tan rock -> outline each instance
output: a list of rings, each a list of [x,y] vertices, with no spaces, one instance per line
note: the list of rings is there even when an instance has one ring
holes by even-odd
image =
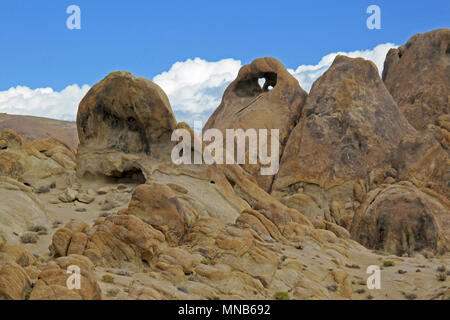
[[[31,186],[37,190],[44,184],[50,185],[56,182],[60,185],[65,185],[69,184],[75,172],[74,152],[67,146],[55,139],[43,139],[46,141],[41,141],[25,142],[17,133],[10,129],[4,129],[0,135],[0,139],[5,146],[0,149],[0,174],[16,179]]]
[[[431,131],[425,130],[420,133],[407,135],[400,142],[397,152],[394,157],[394,164],[398,169],[401,179],[411,181],[416,185],[420,187],[427,187],[449,198],[450,196],[450,189],[447,182],[450,181],[450,161],[449,150],[445,150],[440,143],[436,141]]]
[[[411,255],[416,251],[429,249],[442,253],[449,250],[450,220],[450,211],[436,199],[421,191],[408,182],[381,187],[368,193],[365,199],[355,215],[352,223],[351,234],[353,239],[370,248],[386,251],[400,256],[405,253]]]
[[[242,67],[237,77],[229,86],[225,92],[220,105],[215,111],[206,124],[204,130],[215,128],[220,129],[225,136],[226,129],[270,129],[279,129],[280,155],[283,150],[290,132],[297,122],[306,99],[307,93],[299,86],[298,82],[277,59],[267,57],[254,60],[251,64]],[[250,172],[254,172],[254,176],[259,184],[264,190],[269,191],[272,181],[272,176],[260,176],[260,165],[246,165],[245,168]],[[265,82],[261,87],[257,81],[264,78]],[[276,118],[272,115],[276,109]]]
[[[9,264],[2,266],[0,264],[0,300],[21,300],[25,299],[27,291],[31,290],[31,282],[27,274],[23,268],[16,264]]]
[[[72,236],[70,242],[70,244],[67,251],[67,255],[77,254],[79,255],[83,255],[85,249],[88,242],[88,237],[85,233],[79,232],[72,234]]]
[[[182,204],[177,198],[174,192],[169,187],[156,183],[151,183],[139,186],[134,191],[131,201],[127,210],[127,214],[136,216],[164,233],[169,241],[176,243],[182,238],[185,232],[186,224],[186,217],[187,212]]]
[[[89,233],[89,240],[84,253],[96,265],[115,268],[126,267],[132,270],[143,270],[159,252],[165,240],[165,238],[163,234],[141,220],[137,217],[130,215],[121,214],[99,219]]]
[[[41,273],[30,296],[30,300],[97,300],[101,299],[101,291],[96,279],[94,272],[94,266],[88,258],[78,255],[72,255],[65,257],[61,257],[50,263],[46,267]],[[81,278],[80,289],[76,289],[70,290],[67,286],[67,282],[71,274],[67,272],[69,267],[73,267],[75,266],[79,268]]]
[[[27,296],[31,290],[32,283],[29,274],[26,270],[28,268],[32,268],[37,262],[37,260],[31,253],[20,247],[6,244],[4,240],[1,240],[1,235],[0,238],[0,242],[3,241],[3,244],[0,244],[0,300],[22,300],[27,298]]]
[[[332,272],[334,279],[338,285],[338,290],[340,291],[341,295],[347,298],[351,298],[352,296],[352,292],[353,292],[351,279],[345,270],[339,269]]]
[[[78,195],[78,192],[75,190],[71,188],[67,188],[63,193],[59,195],[58,199],[62,202],[68,203],[73,202],[75,201]]]
[[[160,87],[150,81],[143,78],[136,78],[128,72],[113,72],[91,89],[80,103],[77,116],[77,124],[80,141],[77,160],[77,172],[81,177],[87,172],[94,174],[100,174],[110,176],[116,176],[128,171],[140,169],[137,163],[138,157],[133,157],[134,154],[154,154],[158,144],[166,144],[170,142],[171,135],[177,124],[167,97]]]
[[[402,114],[379,77],[377,67],[371,62],[360,58],[354,59],[338,55],[329,69],[314,83],[298,124],[291,133],[281,160],[280,169],[273,186],[274,194],[278,191],[284,194],[297,192],[290,187],[298,186],[302,183],[309,188],[302,192],[317,197],[324,208],[333,200],[354,201],[354,184],[367,179],[370,172],[374,168],[389,170],[391,157],[402,136],[414,131]]]
[[[95,199],[96,198],[92,195],[85,193],[78,193],[76,197],[77,200],[82,203],[88,204],[92,203]]]
[[[19,244],[20,238],[15,236],[14,234],[20,235],[26,233],[31,226],[38,225],[46,226],[49,222],[49,216],[43,205],[32,191],[31,189],[16,180],[5,177],[0,177],[0,232],[10,244],[16,245]]]
[[[450,101],[449,97],[450,87],[450,76],[448,70],[450,64],[449,59],[450,29],[445,28],[414,35],[404,46],[390,50],[387,55],[383,72],[383,78],[386,86],[408,120],[418,131],[426,128],[428,124],[434,124],[436,119],[441,115],[450,113]]]
[[[54,235],[53,234],[52,242],[49,249],[50,249],[51,254],[56,257],[66,256],[73,235],[73,231],[67,228],[61,228],[56,231]]]

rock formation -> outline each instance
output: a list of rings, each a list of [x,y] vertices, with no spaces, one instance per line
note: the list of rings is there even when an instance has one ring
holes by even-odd
[[[404,45],[396,49],[391,49],[386,58],[383,76],[386,86],[410,123],[420,132],[413,135],[409,135],[402,140],[396,159],[396,164],[402,179],[413,181],[417,185],[428,187],[449,198],[450,162],[449,152],[450,130],[449,120],[450,114],[450,28],[432,31],[414,36]]]
[[[418,130],[423,130],[429,125],[434,125],[439,116],[450,114],[450,29],[446,28],[415,35],[404,45],[395,49],[391,49],[387,55],[383,72],[383,79],[390,93],[410,123]]]
[[[0,176],[0,237],[3,236],[9,243],[18,245],[20,241],[19,237],[28,231],[33,225],[45,225],[49,223],[49,218],[42,203],[38,200],[35,194],[33,194],[32,189],[24,185],[13,179]]]
[[[68,185],[72,182],[75,171],[75,153],[67,146],[56,139],[50,138],[26,142],[16,133],[9,129],[5,129],[0,134],[0,175],[7,176],[18,180],[25,184],[43,192],[47,190],[53,185]]]
[[[450,250],[450,217],[449,210],[436,199],[418,189],[410,183],[405,182],[400,184],[385,185],[369,192],[355,216],[352,225],[352,237],[366,247],[394,253],[398,255],[409,254],[426,249],[433,251],[444,252]]]
[[[40,273],[31,293],[30,300],[101,300],[101,291],[94,273],[94,266],[88,258],[76,255],[69,255],[71,256],[59,258],[49,263]],[[80,268],[80,288],[72,291],[67,285],[67,280],[71,274],[67,272],[70,266],[76,266]]]
[[[136,170],[138,166],[139,154],[157,156],[158,145],[165,145],[170,141],[171,135],[177,124],[167,97],[163,91],[155,84],[147,79],[137,78],[127,72],[113,72],[100,82],[91,88],[80,104],[77,116],[77,124],[80,143],[77,160],[77,172],[81,177],[87,173],[111,176],[121,175],[125,172]]]
[[[429,129],[419,132],[413,134],[405,135],[400,142],[399,146],[393,159],[393,166],[397,171],[399,175],[399,179],[411,181],[416,185],[420,187],[427,187],[448,198],[450,197],[450,187],[449,183],[450,179],[450,150],[446,146],[448,140],[442,140],[440,144],[436,139],[442,136],[435,134],[440,133],[443,137],[450,136],[450,132],[443,128],[439,129]]]
[[[224,164],[176,165],[170,160],[172,131],[177,128],[191,129],[184,123],[177,124],[167,98],[160,88],[151,82],[124,72],[114,72],[92,88],[80,104],[77,124],[81,141],[77,154],[57,139],[47,138],[26,142],[12,130],[4,130],[0,136],[0,299],[65,300],[122,299],[400,299],[413,296],[423,299],[445,299],[450,293],[443,285],[445,267],[450,261],[450,204],[448,200],[448,151],[450,120],[447,114],[435,115],[434,123],[419,131],[411,126],[381,80],[374,64],[369,61],[338,56],[327,72],[315,82],[308,98],[295,80],[276,59],[260,58],[242,68],[237,78],[226,91],[221,105],[208,122],[207,128],[279,128],[283,150],[279,174],[274,179],[260,176],[254,167]],[[366,293],[366,268],[371,265],[383,265],[383,287]],[[67,286],[68,266],[79,266],[82,289],[70,290]],[[259,77],[267,79],[262,88],[258,83]]]
[[[306,99],[307,94],[300,86],[298,82],[285,68],[282,63],[273,58],[262,58],[254,60],[251,64],[242,67],[236,79],[229,85],[224,94],[220,105],[211,116],[203,129],[219,128],[225,136],[226,129],[269,129],[279,129],[280,155],[283,150],[290,132],[297,122]],[[247,165],[243,167],[253,173],[257,181],[267,192],[271,188],[272,176],[260,176],[260,165]],[[264,81],[263,85],[259,83],[260,79]]]
[[[347,203],[359,201],[354,192],[366,190],[383,181],[390,176],[396,178],[397,173],[391,167],[391,161],[401,137],[414,131],[402,114],[379,77],[377,68],[373,63],[360,58],[354,59],[338,55],[329,69],[314,83],[298,124],[291,133],[281,160],[280,170],[274,182],[273,193],[283,201],[311,217],[324,216],[332,201],[340,201],[342,207]]]

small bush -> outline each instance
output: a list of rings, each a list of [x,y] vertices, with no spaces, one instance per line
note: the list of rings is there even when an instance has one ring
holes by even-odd
[[[207,265],[213,265],[213,261],[209,258],[205,258],[203,259],[202,259],[201,263]]]
[[[276,292],[274,296],[276,300],[290,300],[289,294],[286,292]]]
[[[24,300],[29,300],[33,289],[31,288],[29,288],[25,290],[24,295]]]
[[[46,186],[42,186],[38,187],[35,191],[35,193],[39,194],[43,194],[51,192],[50,191],[50,185]]]
[[[389,260],[385,260],[384,262],[383,260],[383,266],[386,267],[391,267],[395,266],[395,265],[394,261]]]
[[[440,272],[437,277],[439,281],[443,281],[442,282],[446,281],[447,277],[447,274],[444,272]]]
[[[437,268],[438,273],[439,272],[444,273],[446,272],[446,266],[443,265]]]
[[[28,229],[28,231],[38,233],[38,235],[43,235],[47,234],[48,229],[44,226],[38,225],[34,225]]]
[[[103,275],[101,281],[102,279],[102,282],[113,284],[115,281],[114,277],[108,274],[104,274],[106,275]]]
[[[20,238],[21,242],[25,244],[33,244],[38,242],[39,238],[38,234],[33,232],[29,232],[21,235]]]
[[[111,289],[107,291],[107,296],[110,297],[115,297],[119,294],[120,290],[118,289]]]
[[[1,251],[6,242],[6,240],[2,237],[4,236],[0,235],[0,251]]]
[[[413,293],[409,293],[408,295],[408,293],[404,293],[405,298],[409,300],[413,300],[417,299],[417,295]]]
[[[338,288],[337,285],[329,285],[331,286],[327,286],[327,289],[332,292],[336,292]]]

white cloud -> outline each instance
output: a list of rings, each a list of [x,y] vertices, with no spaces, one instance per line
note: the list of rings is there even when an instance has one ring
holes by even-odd
[[[183,62],[176,62],[169,70],[154,77],[153,81],[159,85],[165,91],[168,96],[178,121],[188,121],[190,125],[193,119],[206,120],[209,115],[218,107],[224,91],[231,81],[236,77],[241,66],[241,61],[232,59],[225,59],[215,62],[211,62],[198,58],[193,59],[189,59]]]
[[[12,114],[30,115],[37,116],[46,117],[64,120],[75,120],[79,103],[90,88],[88,85],[79,86],[75,84],[67,87],[59,92],[55,91],[51,88],[45,88],[31,89],[25,86],[19,86],[11,88],[9,90],[0,92],[0,112]]]
[[[288,69],[291,74],[298,80],[303,89],[309,92],[314,81],[322,75],[331,65],[337,55],[344,55],[353,58],[361,57],[368,60],[372,60],[376,64],[381,76],[386,55],[389,49],[398,47],[394,44],[388,43],[377,45],[374,49],[360,51],[331,53],[325,56],[315,65],[301,65],[294,70],[292,69]]]
[[[213,62],[208,61],[198,58],[174,63],[169,71],[161,73],[153,78],[154,82],[161,86],[168,96],[178,121],[185,121],[192,125],[195,120],[200,120],[204,123],[220,103],[223,93],[228,85],[235,79],[241,66],[241,61],[233,59],[225,59]],[[75,120],[79,102],[90,88],[87,84],[80,87],[74,84],[59,92],[49,88],[31,89],[23,86],[19,86],[0,93],[0,112],[40,116],[66,120]],[[371,60],[376,64],[381,74],[386,54],[390,48],[397,47],[391,43],[385,43],[377,46],[371,50],[362,50],[350,52],[343,52],[331,53],[325,56],[315,65],[302,65],[288,71],[299,81],[303,89],[309,91],[314,81],[328,69],[337,55],[344,55],[355,58],[360,57]]]

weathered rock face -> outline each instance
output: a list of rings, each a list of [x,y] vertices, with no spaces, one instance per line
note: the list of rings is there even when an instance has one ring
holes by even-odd
[[[307,94],[300,86],[298,82],[285,68],[282,63],[273,58],[261,58],[255,60],[250,64],[242,67],[237,77],[226,90],[221,103],[205,125],[204,130],[215,128],[220,129],[225,136],[226,129],[268,129],[270,135],[270,129],[279,129],[280,149],[281,154],[290,132],[297,122],[306,99]],[[257,181],[266,191],[270,189],[272,176],[261,176],[258,165],[246,165],[245,167],[249,172],[253,172]],[[258,84],[259,79],[266,80],[263,85]]]
[[[436,138],[436,133],[449,133],[445,128],[440,129],[431,128],[414,134],[405,135],[401,141],[394,157],[393,166],[398,170],[400,180],[405,180],[412,181],[416,186],[429,188],[450,199],[450,162],[449,149],[445,149],[446,140],[439,143]]]
[[[406,44],[399,48],[390,50],[386,58],[383,78],[387,88],[410,123],[421,132],[408,135],[403,138],[399,146],[394,165],[399,172],[400,178],[412,181],[418,186],[430,188],[445,196],[450,197],[450,159],[449,155],[450,127],[450,29],[441,29],[413,36]]]
[[[78,255],[71,255],[66,257],[61,257],[49,263],[41,272],[30,296],[30,300],[101,300],[101,291],[94,273],[94,266],[88,258]],[[74,290],[70,290],[67,286],[67,281],[71,274],[68,271],[70,266],[77,266],[80,270],[80,289]]]
[[[369,248],[386,251],[394,254],[401,255],[405,253],[409,254],[426,249],[441,253],[448,251],[450,247],[450,211],[434,198],[421,191],[408,182],[380,187],[368,193],[360,208],[354,218],[351,231],[352,238]]]
[[[54,257],[63,257],[71,254],[82,255],[86,256],[97,266],[121,268],[129,268],[133,270],[144,270],[144,261],[148,264],[151,260],[159,251],[159,247],[165,242],[165,238],[163,234],[138,218],[131,215],[122,214],[120,214],[98,219],[92,228],[88,228],[86,224],[82,223],[77,223],[71,224],[57,230],[53,237],[50,247],[50,251]]]
[[[392,96],[410,123],[418,130],[423,130],[430,124],[434,124],[437,118],[441,115],[450,113],[450,29],[446,28],[415,35],[404,45],[396,49],[391,49],[387,55],[383,72],[383,79]]]
[[[0,300],[22,300],[26,298],[27,293],[31,292],[32,284],[32,280],[29,273],[30,269],[37,263],[37,259],[33,255],[22,248],[3,243],[0,247]]]
[[[26,142],[16,133],[12,130],[6,129],[0,133],[0,175],[11,177],[24,183],[32,187],[38,192],[46,192],[50,185],[56,185],[63,186],[71,183],[73,177],[75,172],[75,153],[65,144],[53,138],[48,138],[30,142]]]
[[[166,144],[170,141],[171,135],[177,124],[167,97],[163,91],[154,83],[143,78],[136,78],[128,72],[113,72],[91,89],[83,99],[80,104],[77,116],[77,125],[80,142],[77,161],[77,173],[83,175],[87,172],[112,176],[135,167],[133,155],[139,154],[154,155],[157,145]]]
[[[18,236],[28,231],[29,228],[35,225],[44,225],[48,224],[49,218],[43,206],[33,193],[31,188],[27,187],[21,183],[11,178],[4,177],[0,177],[0,236],[2,235],[9,243],[17,245],[21,242]]]
[[[188,225],[188,221],[194,219],[188,217],[189,213],[189,209],[184,206],[177,198],[172,189],[167,186],[156,183],[151,183],[137,187],[134,191],[127,213],[138,217],[150,225],[163,232],[168,240],[174,243],[178,243],[183,236]]]
[[[372,175],[371,181],[381,183],[391,173],[390,162],[393,153],[403,135],[414,131],[399,110],[380,78],[376,67],[373,63],[360,58],[354,59],[338,55],[328,71],[315,82],[308,97],[307,103],[303,110],[300,122],[291,133],[281,160],[280,169],[274,183],[273,194],[280,198],[299,193],[307,196],[290,200],[284,197],[283,202],[297,204],[299,210],[308,215],[323,215],[324,210],[332,200],[338,200],[345,203],[355,201],[354,192],[354,184],[359,184],[363,190],[367,187],[365,182]],[[374,169],[380,171],[375,174]]]

